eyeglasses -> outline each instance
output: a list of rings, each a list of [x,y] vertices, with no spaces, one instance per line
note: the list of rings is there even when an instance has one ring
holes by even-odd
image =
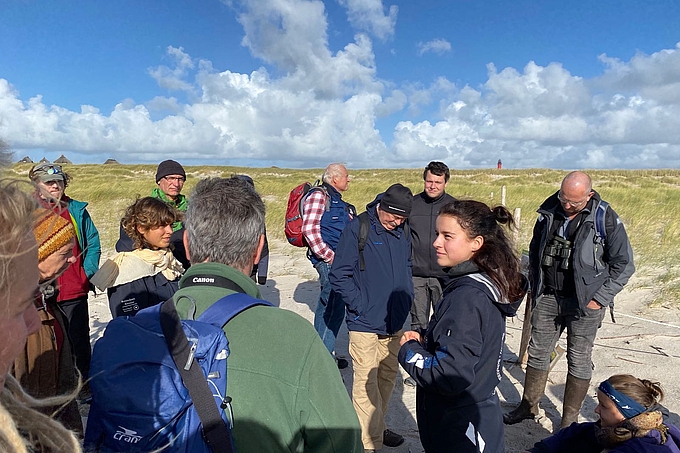
[[[573,207],[577,207],[584,204],[589,200],[590,194],[590,193],[587,195],[585,199],[577,202],[566,199],[563,195],[561,191],[559,191],[557,197],[559,201],[563,204],[567,205],[567,204]]]
[[[183,177],[171,177],[167,176],[162,179],[164,179],[169,182],[178,184],[182,184],[185,182],[185,178]]]

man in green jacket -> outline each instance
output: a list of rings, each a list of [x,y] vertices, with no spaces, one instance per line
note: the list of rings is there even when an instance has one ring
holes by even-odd
[[[232,398],[235,446],[240,453],[299,451],[310,452],[363,452],[359,423],[335,363],[311,324],[295,313],[270,306],[255,306],[239,314],[223,327],[230,345],[227,394]],[[181,318],[188,318],[195,302],[197,316],[222,297],[236,291],[244,292],[254,297],[261,297],[257,286],[249,277],[253,264],[258,262],[264,242],[265,207],[260,197],[248,183],[236,177],[226,179],[212,178],[199,181],[193,193],[184,224],[186,229],[184,240],[187,254],[193,264],[179,282],[180,290],[173,296]]]

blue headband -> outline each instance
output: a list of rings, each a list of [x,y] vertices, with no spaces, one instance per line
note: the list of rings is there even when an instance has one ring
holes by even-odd
[[[608,396],[615,404],[623,416],[627,419],[634,417],[648,410],[642,405],[628,396],[617,390],[606,380],[599,385],[598,389]]]

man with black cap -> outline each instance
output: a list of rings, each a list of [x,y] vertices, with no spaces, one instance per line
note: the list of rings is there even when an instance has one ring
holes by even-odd
[[[165,160],[158,165],[155,179],[158,186],[153,189],[151,196],[159,199],[169,204],[179,211],[183,213],[187,211],[188,203],[188,198],[184,195],[180,193],[186,180],[186,174],[182,165],[173,160]],[[173,231],[170,241],[173,247],[173,254],[177,260],[181,262],[185,269],[189,267],[190,263],[187,257],[183,242],[184,229],[181,221],[177,222],[172,225]],[[120,237],[115,247],[117,252],[132,251],[134,247],[132,239],[126,234],[121,225],[120,230]]]
[[[393,447],[403,444],[403,437],[386,428],[385,417],[398,370],[399,338],[413,300],[413,286],[411,268],[411,236],[405,229],[405,223],[410,214],[413,200],[412,191],[400,184],[394,184],[367,206],[366,212],[355,218],[347,225],[341,234],[330,274],[330,280],[333,291],[344,301],[346,308],[346,320],[349,331],[349,351],[353,362],[354,376],[352,395],[353,403],[362,427],[362,442],[367,453],[379,450],[384,446]],[[359,245],[362,217],[369,219],[366,241],[362,252]]]

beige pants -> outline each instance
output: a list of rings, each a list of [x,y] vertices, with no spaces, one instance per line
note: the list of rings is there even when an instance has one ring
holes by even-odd
[[[394,388],[398,367],[399,340],[401,335],[401,331],[391,336],[386,336],[369,333],[349,331],[349,352],[352,359],[354,374],[353,378],[352,399],[355,410],[359,419],[362,431],[362,442],[365,449],[381,449],[383,445],[383,433],[386,428],[384,418],[387,412],[389,401]]]

